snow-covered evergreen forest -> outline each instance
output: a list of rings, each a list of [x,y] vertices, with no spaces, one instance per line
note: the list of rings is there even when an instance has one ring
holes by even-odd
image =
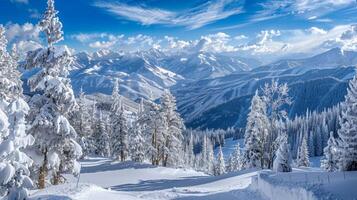
[[[112,77],[111,94],[105,99],[87,92],[92,85],[81,85],[79,91],[75,92],[71,74],[78,64],[79,57],[70,46],[64,45],[63,41],[68,38],[63,31],[63,26],[54,0],[47,0],[47,7],[38,22],[38,26],[45,40],[45,44],[39,48],[25,52],[16,45],[11,45],[6,36],[6,25],[0,25],[0,198],[12,200],[41,199],[66,199],[67,194],[69,199],[195,199],[199,197],[205,199],[205,193],[213,196],[206,199],[276,199],[272,191],[276,191],[280,199],[348,199],[355,195],[349,186],[342,190],[343,186],[356,184],[357,176],[357,145],[357,77],[356,73],[349,79],[344,100],[320,109],[307,109],[292,117],[289,113],[291,107],[302,100],[291,96],[290,87],[285,79],[274,78],[266,79],[260,87],[256,87],[251,98],[247,99],[249,105],[245,127],[233,126],[228,128],[210,129],[202,127],[194,128],[186,123],[185,118],[180,112],[175,94],[168,87],[157,93],[153,90],[144,95],[125,95],[128,90],[127,83],[117,77]],[[338,185],[337,189],[324,188],[325,183]],[[146,179],[142,186],[135,186],[135,182],[140,182],[141,178]],[[167,185],[156,183],[164,180],[169,179]],[[235,115],[237,122],[244,115]],[[283,193],[292,193],[291,197]],[[282,182],[289,183],[282,187]],[[194,106],[193,110],[200,110]],[[234,190],[237,196],[230,189]]]

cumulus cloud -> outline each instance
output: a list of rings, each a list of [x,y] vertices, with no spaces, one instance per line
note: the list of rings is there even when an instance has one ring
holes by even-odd
[[[230,44],[231,38],[228,34],[222,32],[218,32],[220,33],[205,35],[207,36],[202,36],[200,40],[195,47],[198,50],[203,51],[222,52],[231,52],[236,51],[236,48],[232,45]]]
[[[329,40],[324,43],[325,47],[328,48],[338,47],[344,50],[351,50],[356,51],[357,49],[357,26],[356,24],[348,27],[345,31],[340,34],[340,36],[335,39],[333,39]]]
[[[133,36],[113,35],[105,33],[87,34],[83,34],[72,37],[92,48],[99,49],[108,49],[130,51],[146,50],[152,48],[159,49],[168,53],[183,52],[199,52],[230,53],[234,52],[243,56],[255,56],[270,61],[282,57],[288,57],[291,55],[310,55],[317,54],[335,47],[340,47],[344,49],[357,50],[357,25],[341,25],[330,29],[324,29],[317,27],[311,27],[307,29],[269,30],[262,30],[252,37],[248,37],[244,35],[229,35],[223,32],[205,35],[193,40],[186,40],[170,36],[166,36],[162,38],[158,38],[141,34]]]
[[[6,26],[6,35],[7,39],[11,42],[15,42],[23,40],[29,40],[40,41],[40,28],[36,25],[34,25],[30,23],[26,23],[22,25],[18,24],[10,24]]]
[[[36,25],[34,25],[30,23],[26,23],[22,25],[18,24],[9,24],[5,27],[6,31],[5,35],[8,41],[9,41],[9,45],[15,45],[21,57],[24,57],[27,51],[34,50],[41,47],[40,28]]]
[[[221,20],[231,16],[242,12],[242,5],[241,1],[237,0],[218,0],[214,1],[208,1],[198,6],[191,9],[185,10],[181,12],[175,12],[162,9],[145,7],[146,6],[131,6],[126,4],[120,3],[115,3],[100,1],[95,3],[94,6],[104,9],[108,12],[118,17],[123,18],[129,20],[138,22],[144,25],[158,24],[162,24],[170,26],[182,26],[186,27],[190,29],[196,29],[219,20]]]

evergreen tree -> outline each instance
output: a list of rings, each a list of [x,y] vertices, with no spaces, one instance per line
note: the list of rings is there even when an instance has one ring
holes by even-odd
[[[337,170],[338,168],[338,157],[337,148],[337,144],[333,135],[333,132],[330,132],[330,136],[328,140],[327,145],[324,149],[324,156],[322,160],[321,161],[321,168],[325,170],[325,171],[332,172]]]
[[[176,101],[174,97],[169,90],[165,90],[165,91],[161,99],[161,112],[163,117],[164,129],[163,133],[164,139],[163,157],[162,159],[163,167],[168,165],[173,166],[178,166],[183,163],[183,158],[179,155],[183,155],[183,148],[182,143],[184,138],[182,132],[184,130],[184,126],[183,121],[177,111],[176,105]]]
[[[309,167],[309,154],[307,144],[306,137],[304,137],[302,141],[301,145],[298,152],[297,161],[297,166],[300,167]]]
[[[112,100],[113,98],[113,103],[111,108],[112,132],[112,140],[111,138],[112,146],[112,151],[115,157],[122,162],[125,161],[128,155],[129,148],[128,145],[128,132],[129,130],[124,111],[124,108],[120,98],[119,91],[119,85],[118,80],[116,80],[113,91]]]
[[[291,164],[291,157],[289,147],[287,140],[287,135],[283,133],[283,135],[281,135],[279,148],[276,153],[276,156],[274,160],[273,167],[274,171],[279,172],[290,172],[292,171]]]
[[[263,143],[265,155],[262,162],[262,167],[266,167],[270,169],[272,168],[273,162],[275,155],[276,150],[273,144],[281,132],[284,131],[284,126],[282,126],[282,122],[287,120],[288,118],[287,112],[285,111],[284,106],[290,105],[292,102],[290,97],[288,93],[289,89],[286,83],[280,84],[274,78],[270,84],[266,83],[262,89],[263,94],[261,98],[264,103],[266,107],[266,111],[265,115],[267,116],[268,122],[268,126],[265,135]]]
[[[18,59],[16,49],[13,49],[11,55],[7,50],[7,41],[5,37],[5,28],[0,24],[0,169],[0,177],[2,177],[0,185],[0,195],[3,197],[7,196],[8,199],[26,199],[28,195],[28,189],[33,187],[33,183],[29,177],[30,174],[29,169],[33,162],[31,158],[23,150],[34,143],[34,138],[30,135],[26,135],[26,122],[25,118],[29,111],[29,105],[24,101],[22,91],[22,82],[20,79],[21,74],[17,69],[18,64],[17,63]]]
[[[207,141],[207,145],[206,162],[206,173],[210,174],[214,174],[215,168],[214,161],[215,163],[214,156],[214,150],[213,145],[210,139],[208,139]]]
[[[190,132],[190,135],[188,139],[188,144],[186,144],[185,151],[185,164],[187,167],[194,168],[195,157],[194,152],[194,144],[192,132]]]
[[[108,157],[111,155],[110,144],[110,138],[108,132],[106,128],[106,124],[101,110],[99,110],[99,115],[95,128],[93,138],[94,136],[96,146],[95,151],[96,154],[101,156]]]
[[[163,117],[160,112],[160,105],[157,104],[151,101],[148,101],[146,106],[144,106],[144,111],[143,113],[138,120],[138,123],[142,125],[143,130],[143,134],[146,136],[146,140],[148,145],[147,150],[147,155],[151,161],[152,165],[159,165],[162,158],[162,153],[161,153],[164,146],[164,141],[163,130],[164,132],[163,123]]]
[[[240,171],[242,167],[242,161],[239,143],[236,146],[234,151],[230,156],[229,160],[228,165],[227,167],[229,172],[233,172]]]
[[[72,124],[78,135],[78,139],[77,137],[78,142],[82,148],[83,152],[83,156],[87,155],[91,152],[92,146],[90,139],[91,138],[93,133],[92,124],[92,117],[85,102],[85,99],[83,90],[81,89],[77,103],[78,103],[78,112],[74,112],[73,111],[71,120]]]
[[[339,169],[343,171],[353,171],[357,170],[357,125],[356,127],[357,121],[357,75],[349,83],[349,87],[343,104],[344,108],[340,119],[340,127],[341,127],[338,131],[339,138],[341,139],[341,143],[339,146],[341,153],[339,164]]]
[[[205,135],[204,134],[203,139],[201,146],[200,160],[199,164],[199,168],[203,171],[205,172],[208,171],[208,161],[209,163],[208,159],[207,150],[208,146],[207,141],[207,136]]]
[[[142,129],[140,124],[136,123],[135,122],[132,133],[130,137],[130,146],[131,152],[130,150],[131,159],[136,162],[143,162],[145,158],[145,139],[142,133]]]
[[[217,158],[215,170],[215,175],[221,175],[226,173],[226,169],[225,162],[221,146],[219,146],[219,148]]]
[[[43,159],[39,171],[39,187],[44,189],[46,176],[48,171],[48,157],[54,157],[59,158],[57,164],[60,168],[53,170],[53,183],[57,185],[60,181],[60,174],[66,172],[78,174],[80,170],[80,166],[77,160],[82,154],[81,148],[76,141],[77,134],[74,129],[66,118],[70,112],[74,111],[77,105],[68,76],[69,72],[69,68],[73,62],[69,49],[65,47],[56,46],[54,45],[63,39],[62,25],[57,16],[58,12],[54,8],[54,0],[48,0],[47,4],[48,6],[43,19],[40,23],[41,30],[45,32],[47,40],[47,47],[28,52],[25,65],[26,70],[39,67],[40,71],[30,78],[28,81],[31,91],[38,93],[32,97],[31,101],[36,101],[31,105],[37,105],[35,117],[32,121],[31,132],[34,136],[36,140],[36,146]]]
[[[268,120],[265,113],[266,111],[265,104],[258,95],[258,92],[256,92],[252,100],[250,108],[250,112],[248,115],[247,123],[245,131],[245,139],[244,141],[245,145],[244,162],[246,168],[263,167],[264,142],[266,139],[266,135],[268,127]]]

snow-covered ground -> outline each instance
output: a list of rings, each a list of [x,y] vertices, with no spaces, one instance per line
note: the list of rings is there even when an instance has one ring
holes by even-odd
[[[202,173],[192,170],[167,168],[161,167],[154,167],[148,164],[140,164],[132,162],[119,163],[103,158],[90,158],[82,162],[82,173],[77,187],[77,179],[73,177],[67,177],[69,183],[52,187],[39,191],[32,191],[31,196],[31,200],[45,199],[68,200],[66,199],[87,200],[96,200],[100,199],[109,200],[134,200],[138,199],[159,200],[173,199],[180,200],[191,200],[200,199],[204,200],[257,199],[327,199],[353,199],[357,197],[357,192],[354,187],[357,185],[357,172],[337,172],[331,173],[323,172],[318,168],[313,168],[295,169],[290,173],[276,173],[266,170],[261,171],[249,170],[217,176],[208,176]]]
[[[92,157],[81,161],[82,169],[78,184],[77,183],[78,179],[71,176],[67,176],[68,183],[62,185],[50,187],[44,190],[31,191],[31,200],[47,199],[64,200],[70,199],[83,200],[96,200],[100,199],[109,200],[134,200],[138,199],[157,200],[175,199],[178,200],[190,200],[200,199],[204,200],[257,199],[300,199],[304,200],[315,199],[352,199],[357,198],[357,191],[353,188],[357,183],[357,172],[337,172],[331,173],[323,172],[319,167],[321,157],[316,157],[310,158],[311,168],[295,169],[290,173],[275,173],[268,170],[247,170],[239,172],[226,174],[221,176],[209,176],[203,173],[188,169],[177,169],[161,167],[155,167],[149,164],[141,164],[128,161],[123,163],[114,162],[110,159],[98,157]],[[237,140],[227,139],[222,149],[226,159],[234,149],[238,141],[243,148],[243,140]]]
[[[237,173],[233,173],[215,177],[191,170],[166,168],[162,167],[155,167],[145,164],[139,164],[131,162],[120,163],[116,163],[104,158],[91,158],[82,162],[82,172],[77,189],[76,179],[72,177],[67,177],[70,183],[58,186],[51,187],[45,190],[32,192],[31,198],[34,199],[94,199],[155,199],[238,199],[264,199],[258,193],[254,192],[248,188],[251,183],[252,179],[258,173],[255,171],[245,171]]]

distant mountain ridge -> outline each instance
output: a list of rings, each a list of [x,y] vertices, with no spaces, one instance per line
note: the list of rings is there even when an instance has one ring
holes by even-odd
[[[71,78],[76,92],[82,87],[86,93],[100,92],[110,94],[113,84],[113,80],[117,77],[120,81],[120,89],[122,94],[134,99],[139,97],[152,98],[154,99],[159,97],[164,89],[172,86],[180,82],[188,80],[192,81],[207,78],[212,78],[221,77],[239,71],[248,71],[260,64],[258,61],[251,59],[246,59],[235,57],[230,57],[223,55],[204,52],[170,54],[154,49],[149,49],[151,50],[132,53],[115,52],[102,50],[91,54],[81,52],[76,55],[76,60],[75,67],[71,74]]]
[[[141,97],[149,99],[156,99],[160,97],[164,89],[170,88],[176,97],[179,111],[190,127],[211,128],[225,128],[231,126],[244,126],[252,94],[265,83],[275,79],[282,83],[286,81],[291,89],[291,94],[294,99],[294,104],[289,110],[289,115],[293,116],[305,113],[306,109],[317,110],[332,106],[341,101],[346,91],[348,80],[353,77],[357,63],[357,52],[346,51],[336,48],[320,54],[302,59],[285,59],[263,66],[259,66],[260,62],[256,60],[243,58],[239,56],[199,51],[191,52],[168,53],[155,49],[131,53],[103,50],[92,53],[81,52],[75,55],[76,61],[70,76],[74,90],[78,92],[81,88],[89,95],[96,93],[111,94],[114,80],[119,78],[120,84],[120,94],[134,101]],[[25,72],[23,79],[27,79],[35,71]]]

